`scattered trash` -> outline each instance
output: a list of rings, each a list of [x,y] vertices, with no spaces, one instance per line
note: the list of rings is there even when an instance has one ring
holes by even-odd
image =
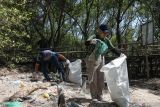
[[[18,101],[16,100],[21,101],[22,101],[34,92],[38,90],[39,89],[47,89],[44,87],[36,87],[34,88],[33,88],[29,90],[24,90],[18,91],[11,96],[9,97],[7,101]],[[23,98],[24,98],[24,99],[23,100]]]
[[[106,102],[95,100],[91,102],[89,106],[90,107],[119,107],[115,104],[111,104],[113,103]]]
[[[13,81],[13,83],[21,88],[23,88],[25,85],[23,81],[17,80],[18,81]]]
[[[23,81],[20,81],[20,88],[23,88],[25,85]]]
[[[129,106],[132,107],[151,107],[151,106],[144,104],[146,103],[141,103],[139,102],[137,103],[133,103]]]
[[[43,97],[48,99],[49,101],[50,97],[48,93],[43,93],[42,95]]]
[[[70,107],[80,107],[78,104],[72,101],[73,102],[68,103],[67,106]]]
[[[22,98],[23,102],[25,100],[31,100],[33,98],[29,97],[24,97]]]
[[[0,77],[0,103],[1,101],[0,107],[57,107],[58,99],[60,100],[61,100],[62,105],[66,102],[65,107],[89,107],[87,106],[91,103],[90,94],[88,88],[88,81],[85,77],[83,80],[83,84],[81,87],[77,84],[73,83],[62,82],[58,84],[54,82],[47,82],[45,83],[41,81],[33,82],[31,82],[31,78],[28,78],[33,75],[31,74],[33,73],[20,73],[16,74],[10,75]],[[148,101],[157,102],[159,106],[159,99],[158,101],[159,96],[154,95],[146,90],[148,89],[140,89],[140,91],[137,87],[136,90],[132,92],[131,96],[132,100],[132,101],[131,102],[136,102],[133,106],[131,105],[130,107],[155,107]],[[108,102],[109,102],[110,105],[111,100],[109,96],[108,92],[107,90],[104,94],[103,99]],[[17,102],[23,104],[23,106],[19,106],[15,103],[13,102]],[[105,105],[105,103],[102,104],[98,103],[100,105]],[[148,95],[152,97],[144,97]],[[113,106],[108,105],[111,107],[117,107],[112,105]],[[133,100],[134,98],[136,100],[134,101]],[[131,90],[133,89],[131,86]],[[59,99],[61,97],[63,99]],[[57,89],[57,84],[58,86],[58,88]],[[102,106],[104,107],[106,107],[107,106]],[[85,98],[85,100],[82,99]],[[101,106],[97,106],[100,107],[102,107]],[[147,82],[149,85],[148,81]],[[48,99],[49,96],[49,101]]]
[[[40,74],[37,72],[33,72],[32,75],[31,81],[38,81],[40,78]]]
[[[131,107],[143,107],[139,104],[132,104]]]

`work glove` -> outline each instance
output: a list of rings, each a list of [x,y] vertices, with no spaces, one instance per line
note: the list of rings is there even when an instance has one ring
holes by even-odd
[[[97,44],[97,39],[93,39],[89,42],[92,44]]]
[[[67,58],[66,63],[67,66],[68,64],[69,66],[70,62]]]
[[[94,39],[87,40],[85,43],[86,46],[93,44],[96,44],[98,40],[99,39],[94,38]]]

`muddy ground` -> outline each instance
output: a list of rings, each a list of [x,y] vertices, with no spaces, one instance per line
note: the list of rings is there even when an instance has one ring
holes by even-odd
[[[27,69],[21,68],[17,69],[14,69],[0,68],[0,102],[2,103],[9,100],[18,100],[23,102],[24,107],[57,107],[57,103],[58,97],[57,87],[56,83],[42,82],[43,77],[40,81],[36,82],[31,82],[32,73],[26,73],[26,72],[31,70]],[[147,81],[148,80],[132,80],[130,84],[130,86],[131,105],[137,104],[137,103],[143,106],[144,107],[160,107],[160,79],[155,78]],[[81,87],[75,84],[69,83],[64,83],[64,82],[57,85],[60,87],[62,87],[67,103],[71,102],[71,101],[76,103],[77,104],[81,107],[88,107],[91,101],[91,100],[88,89],[84,90],[86,89],[81,90]],[[104,89],[104,95],[103,97],[104,101],[108,102],[112,102],[107,89],[107,87],[105,91]],[[49,98],[44,95],[49,95]]]

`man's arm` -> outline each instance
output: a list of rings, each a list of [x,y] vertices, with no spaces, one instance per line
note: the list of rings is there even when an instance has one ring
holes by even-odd
[[[114,48],[110,50],[118,56],[122,55],[121,54],[121,51],[118,49]]]
[[[59,61],[63,61],[66,62],[67,58],[65,57],[63,56],[65,55],[59,54],[58,55],[58,59]]]
[[[70,62],[64,55],[60,54],[58,54],[58,60],[61,61],[65,62],[67,66]]]
[[[105,42],[106,41],[108,46],[112,52],[116,54],[118,56],[120,56],[121,52],[119,49],[115,48],[109,39],[105,38]]]
[[[97,44],[95,43],[96,41],[95,37],[96,38],[95,36],[92,36],[88,38],[89,39],[85,41],[85,45],[87,46],[93,44]]]

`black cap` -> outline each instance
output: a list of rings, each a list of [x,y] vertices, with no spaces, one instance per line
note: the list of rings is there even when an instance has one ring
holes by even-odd
[[[110,32],[107,26],[108,25],[102,24],[99,26],[99,30],[100,29],[104,32]]]

